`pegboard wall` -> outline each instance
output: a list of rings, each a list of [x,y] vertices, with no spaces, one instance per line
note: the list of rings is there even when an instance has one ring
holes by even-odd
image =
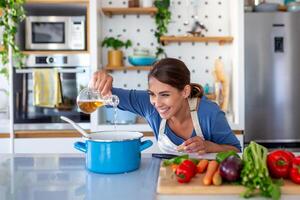
[[[230,9],[229,0],[171,0],[170,10],[172,15],[171,22],[168,27],[168,35],[182,36],[187,34],[192,28],[193,23],[197,20],[201,22],[206,26],[207,30],[204,34],[206,36],[231,36],[230,17]],[[217,43],[186,42],[188,43],[170,43],[164,47],[168,57],[172,57],[180,59],[185,62],[191,72],[191,81],[203,85],[208,84],[212,88],[214,81],[212,72],[214,68],[214,63],[217,58],[221,59],[223,63],[227,74],[232,78],[232,44],[220,45]],[[134,45],[128,49],[123,49],[124,55],[124,64],[130,65],[127,60],[128,56],[133,54],[133,48],[138,47],[143,47],[151,49],[154,56],[156,50],[157,44],[154,34],[155,30],[155,18],[149,15],[113,15],[111,18],[100,13],[101,31],[100,40],[108,36],[119,37],[125,40],[130,39]],[[148,71],[124,71],[116,71],[112,72],[114,79],[114,86],[128,88],[143,89],[147,89],[147,77]],[[128,0],[98,0],[101,7],[128,7]],[[104,67],[107,63],[107,49],[103,48],[101,51],[101,62]]]

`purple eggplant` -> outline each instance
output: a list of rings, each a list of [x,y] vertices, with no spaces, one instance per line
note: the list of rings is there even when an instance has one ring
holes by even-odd
[[[227,181],[232,182],[237,180],[240,178],[240,174],[242,169],[242,161],[239,157],[235,156],[231,155],[233,156],[230,156],[223,161],[221,162],[220,167],[220,174],[223,179]]]

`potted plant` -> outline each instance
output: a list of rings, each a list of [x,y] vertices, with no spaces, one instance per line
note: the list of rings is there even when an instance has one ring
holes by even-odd
[[[26,0],[0,0],[0,28],[2,32],[0,44],[0,76],[5,77],[10,85],[10,89],[5,88],[1,88],[0,91],[1,100],[0,107],[1,110],[6,112],[10,117],[13,116],[13,109],[8,109],[9,105],[9,97],[12,97],[12,83],[9,77],[9,72],[12,71],[12,66],[14,62],[14,67],[19,68],[23,66],[24,64],[25,55],[21,51],[16,43],[15,38],[16,32],[17,34],[18,25],[25,17],[25,12],[23,6]],[[13,126],[10,126],[10,129],[13,130]]]
[[[170,0],[155,0],[154,3],[155,6],[158,10],[155,16],[155,23],[156,25],[155,36],[157,40],[158,46],[156,49],[156,56],[157,58],[162,57],[167,57],[163,47],[164,44],[160,41],[161,36],[166,35],[164,34],[168,33],[168,26],[171,20],[171,13],[169,10],[170,4]]]
[[[102,47],[112,48],[108,52],[108,67],[119,67],[123,66],[123,53],[120,49],[120,48],[125,47],[126,49],[131,46],[132,46],[132,42],[129,40],[125,41],[125,42],[117,38],[111,37],[106,37],[102,42]]]
[[[7,79],[9,74],[8,64],[10,60],[11,63],[13,58],[14,62],[14,66],[18,68],[22,67],[24,64],[24,60],[25,56],[20,50],[18,46],[15,41],[15,36],[17,32],[18,24],[25,18],[25,14],[23,6],[26,0],[5,0],[0,2],[0,15],[2,15],[0,18],[0,26],[3,27],[3,42],[2,47],[0,50],[0,62],[4,67],[0,68],[0,74],[3,74]],[[10,58],[9,49],[10,47],[12,50],[12,59]]]

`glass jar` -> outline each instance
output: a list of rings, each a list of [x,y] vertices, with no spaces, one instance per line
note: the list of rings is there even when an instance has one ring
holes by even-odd
[[[105,97],[103,96],[97,91],[93,89],[89,88],[84,88],[84,89],[80,91],[79,95],[77,97],[77,104],[80,111],[87,114],[91,114],[93,112],[97,110],[97,108],[107,105],[109,105],[115,107],[119,104],[119,100],[118,96],[114,95],[106,96]]]

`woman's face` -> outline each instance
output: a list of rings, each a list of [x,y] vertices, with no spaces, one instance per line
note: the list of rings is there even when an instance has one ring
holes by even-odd
[[[150,101],[152,105],[156,108],[162,118],[167,119],[168,119],[176,115],[181,108],[183,108],[183,104],[185,101],[185,99],[189,96],[189,92],[187,95],[186,90],[179,91],[178,89],[166,84],[159,81],[156,78],[152,77],[149,80],[149,87],[148,92],[150,97]]]

